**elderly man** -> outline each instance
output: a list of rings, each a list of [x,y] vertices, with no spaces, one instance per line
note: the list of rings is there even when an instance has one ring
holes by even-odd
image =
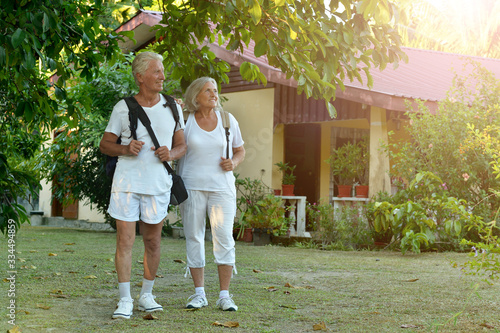
[[[124,100],[120,100],[114,107],[107,127],[100,143],[101,152],[110,156],[119,156],[113,179],[110,202],[108,212],[116,221],[117,236],[115,262],[118,280],[120,298],[117,308],[112,317],[129,319],[133,312],[133,302],[130,289],[132,250],[135,238],[137,220],[142,222],[142,233],[145,251],[143,260],[144,270],[142,286],[138,302],[138,309],[145,312],[162,311],[163,307],[155,301],[152,291],[160,259],[160,246],[163,221],[167,214],[172,183],[172,179],[162,163],[178,159],[186,153],[186,145],[184,137],[184,122],[181,110],[170,110],[161,92],[165,78],[161,55],[150,52],[144,52],[137,55],[132,64],[132,73],[139,88],[139,93],[134,96],[151,121],[151,125],[161,147],[156,150],[149,134],[139,119],[137,124],[136,139],[132,138],[129,117],[129,108]],[[178,112],[180,118],[177,123],[174,119],[173,112]],[[117,138],[121,138],[121,143],[117,143]]]

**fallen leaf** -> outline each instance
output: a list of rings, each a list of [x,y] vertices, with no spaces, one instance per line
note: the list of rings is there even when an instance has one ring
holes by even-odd
[[[284,294],[290,295],[292,293],[289,291],[284,291]]]
[[[114,262],[114,259],[113,258],[109,258],[107,259],[106,260],[106,261],[113,262]]]
[[[57,276],[61,276],[62,274],[58,272],[55,272],[54,275]]]
[[[6,278],[5,279],[4,277],[3,282],[9,282],[11,281]]]
[[[307,285],[309,286],[305,286],[304,288],[309,289],[315,289],[315,287],[313,286]]]
[[[48,256],[57,256],[57,254],[55,253],[49,253]]]
[[[37,276],[35,277],[33,277],[33,279],[40,280],[46,279],[49,277]]]
[[[283,305],[279,305],[279,307],[293,309],[297,309],[297,308],[293,306]]]
[[[15,326],[13,327],[6,332],[8,333],[21,333],[21,331],[19,327],[20,326]]]
[[[319,322],[321,323],[315,324],[313,325],[313,329],[314,331],[321,330],[326,330],[327,328],[326,329],[326,324],[323,322]]]
[[[482,324],[479,325],[481,326],[489,329],[493,329],[496,328],[492,325],[486,323],[482,323]]]
[[[38,308],[46,310],[48,310],[52,307],[49,306],[37,303],[36,306]]]
[[[263,273],[263,271],[255,269],[253,269],[253,272],[256,273]]]
[[[183,263],[184,265],[185,261],[181,259],[174,259],[173,261],[177,263]]]
[[[419,280],[418,278],[416,279],[410,279],[403,282],[415,282]]]
[[[138,287],[142,287],[143,284],[141,280],[140,282],[136,283],[137,288]]]
[[[71,252],[69,253],[76,252],[74,250],[70,249],[65,249],[64,252]]]
[[[69,271],[70,274],[76,274],[79,272],[73,271]]]
[[[23,258],[17,258],[18,261],[22,262],[26,262],[27,261]]]
[[[75,245],[74,241],[73,243],[66,243],[63,245]]]
[[[279,290],[275,287],[273,286],[270,287],[269,288],[268,286],[267,291],[272,292]]]
[[[404,324],[400,326],[402,327],[400,328],[417,328],[421,327],[421,325],[405,324]]]
[[[294,288],[291,284],[287,282],[284,286],[285,287],[290,288]]]
[[[30,265],[29,268],[32,269],[36,269],[37,267],[38,266]]]
[[[156,274],[156,278],[164,278],[164,276],[160,274]]]
[[[30,250],[30,253],[36,253],[39,251],[35,250]]]
[[[62,290],[58,289],[57,290],[55,289],[51,291],[50,292],[50,293],[55,294],[63,294]]]
[[[150,313],[149,313],[143,316],[144,321],[145,320],[158,320],[158,317],[156,317]]]
[[[96,279],[98,278],[94,275],[87,275],[89,276],[85,276],[84,279]]]
[[[221,326],[229,328],[239,327],[239,322],[235,322],[229,321],[230,322],[221,323],[217,321],[210,324],[213,326]]]
[[[143,260],[138,260],[137,263],[142,264],[143,264]]]

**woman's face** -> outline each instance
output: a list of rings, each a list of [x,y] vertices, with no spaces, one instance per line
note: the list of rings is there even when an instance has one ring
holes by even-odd
[[[196,100],[199,106],[198,109],[202,109],[203,108],[208,109],[212,109],[216,107],[217,106],[218,98],[218,93],[217,88],[213,83],[209,82],[207,82],[203,87],[200,92],[196,98]]]

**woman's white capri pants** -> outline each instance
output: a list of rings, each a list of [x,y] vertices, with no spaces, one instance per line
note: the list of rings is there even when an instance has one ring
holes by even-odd
[[[181,204],[181,212],[186,240],[187,258],[187,267],[192,268],[200,268],[205,266],[205,220],[207,213],[211,224],[214,257],[216,265],[224,265],[235,266],[235,242],[233,238],[233,227],[236,208],[236,199],[235,194],[231,191],[210,191],[188,190],[188,199]]]

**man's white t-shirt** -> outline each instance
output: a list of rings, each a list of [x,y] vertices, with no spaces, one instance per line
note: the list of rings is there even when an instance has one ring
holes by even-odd
[[[146,128],[138,118],[136,134],[137,134],[137,140],[145,142],[138,156],[128,155],[123,155],[119,156],[112,184],[111,192],[131,192],[140,194],[157,195],[169,192],[172,185],[172,180],[163,164],[151,148],[154,144]],[[166,101],[162,94],[160,100],[156,105],[149,107],[142,107],[151,121],[152,128],[158,140],[160,146],[167,146],[170,150],[172,146],[172,139],[174,132],[184,128],[184,121],[182,111],[178,105],[177,108],[179,115],[179,124],[176,125],[172,112],[168,106],[164,107]],[[124,100],[120,100],[114,107],[108,124],[105,131],[110,132],[121,137],[121,145],[128,145],[133,139],[131,136],[128,106]]]
[[[195,118],[194,113],[190,113],[187,120],[185,130],[185,138],[187,146],[187,151],[184,157],[180,159],[179,169],[185,185],[187,189],[193,190],[212,191],[230,190],[235,192],[235,178],[232,171],[225,171],[220,167],[221,157],[226,157],[226,139],[225,130],[222,125],[222,120],[219,111],[216,111],[217,119],[218,123],[215,129],[209,132],[200,128]],[[229,159],[233,156],[232,148],[236,148],[241,147],[244,143],[238,123],[234,116],[230,114]]]

